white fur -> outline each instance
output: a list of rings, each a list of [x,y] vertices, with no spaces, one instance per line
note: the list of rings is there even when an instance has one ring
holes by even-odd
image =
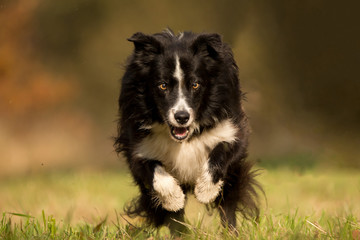
[[[175,69],[173,74],[174,78],[176,78],[178,82],[178,95],[177,100],[173,107],[171,107],[168,113],[168,118],[170,122],[173,126],[176,126],[180,127],[180,126],[177,122],[174,117],[175,113],[179,112],[180,111],[186,111],[190,114],[190,118],[185,126],[186,127],[190,126],[193,121],[194,117],[194,113],[192,109],[189,106],[183,93],[183,89],[184,82],[183,77],[184,79],[184,74],[181,68],[179,59],[178,55],[175,55]]]
[[[150,125],[141,125],[139,128],[139,129],[144,130],[149,130],[153,127]]]
[[[204,131],[198,136],[194,136],[188,141],[184,141],[180,143],[173,140],[170,135],[170,131],[168,125],[154,124],[151,130],[151,134],[145,138],[136,146],[135,155],[150,159],[155,159],[162,162],[166,170],[182,184],[184,183],[195,184],[197,180],[203,172],[203,166],[208,160],[210,151],[218,144],[221,142],[233,143],[237,139],[236,135],[238,130],[231,121],[232,120],[228,119],[220,122],[212,129]]]
[[[178,55],[175,55],[175,70],[173,76],[180,82],[184,81],[183,80],[184,74],[181,68],[179,59]]]
[[[175,179],[160,166],[157,166],[154,171],[153,186],[156,193],[155,198],[158,203],[164,208],[170,211],[177,211],[184,208],[185,200],[185,196],[181,188]]]
[[[224,181],[220,180],[214,184],[212,180],[212,177],[208,169],[208,163],[205,163],[202,170],[202,174],[200,176],[196,181],[196,183],[194,191],[196,198],[202,203],[206,204],[212,202],[218,196]]]
[[[174,35],[172,31],[170,29],[166,28],[163,32],[167,33],[168,34],[173,37],[174,37]]]

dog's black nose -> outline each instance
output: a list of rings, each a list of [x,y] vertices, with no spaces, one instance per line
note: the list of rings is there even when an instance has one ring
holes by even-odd
[[[184,111],[180,111],[176,113],[175,114],[174,116],[176,120],[179,124],[183,124],[187,123],[190,117],[190,114],[188,112]]]

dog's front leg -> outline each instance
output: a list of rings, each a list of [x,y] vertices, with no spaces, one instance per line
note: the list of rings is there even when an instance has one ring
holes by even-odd
[[[175,212],[180,210],[184,208],[185,202],[185,195],[182,189],[175,178],[168,173],[166,171],[160,162],[156,160],[152,160],[139,158],[135,158],[130,163],[130,170],[132,171],[134,178],[137,183],[141,188],[142,194],[148,196],[150,201],[153,202],[154,206],[160,206],[164,209],[168,211]]]
[[[213,150],[210,154],[207,162],[202,167],[200,176],[197,178],[194,191],[196,197],[200,202],[205,204],[210,203],[216,199],[220,192],[224,183],[222,179],[225,171],[226,163],[226,158],[225,143],[219,143]]]
[[[153,186],[155,193],[154,200],[165,209],[169,211],[176,211],[180,210],[184,208],[185,200],[185,195],[177,180],[172,176],[168,173],[166,171],[162,166],[159,165],[154,168]]]

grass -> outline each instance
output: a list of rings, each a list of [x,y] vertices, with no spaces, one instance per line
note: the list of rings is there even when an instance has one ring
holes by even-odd
[[[172,239],[167,228],[154,229],[144,226],[141,219],[130,219],[121,214],[123,205],[136,194],[136,188],[132,185],[130,177],[127,173],[111,171],[103,172],[61,172],[0,179],[0,225],[0,239],[155,239]],[[263,200],[263,208],[259,222],[243,220],[239,215],[237,234],[221,227],[217,214],[207,215],[205,209],[190,196],[186,210],[188,233],[181,235],[185,239],[360,239],[360,171],[352,170],[306,170],[298,171],[280,168],[266,170],[259,178],[267,194],[267,204]]]

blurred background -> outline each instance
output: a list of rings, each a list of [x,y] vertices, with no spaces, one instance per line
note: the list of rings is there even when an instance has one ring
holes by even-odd
[[[358,7],[334,1],[229,1],[188,1],[74,0],[51,1],[41,0],[0,0],[0,177],[11,176],[55,170],[82,169],[121,169],[125,167],[114,152],[112,138],[116,133],[117,101],[125,60],[134,47],[126,39],[136,32],[155,33],[169,27],[175,31],[216,32],[223,36],[223,40],[231,45],[240,70],[242,88],[247,94],[246,111],[250,117],[253,133],[251,138],[250,157],[266,167],[287,166],[295,168],[320,167],[360,167],[360,81],[359,76],[360,54],[360,39]]]

